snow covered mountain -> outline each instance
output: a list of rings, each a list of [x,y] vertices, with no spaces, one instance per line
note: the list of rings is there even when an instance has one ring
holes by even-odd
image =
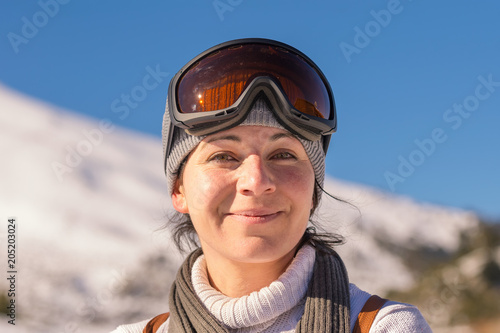
[[[8,217],[17,218],[17,312],[16,326],[8,325],[6,319],[0,320],[0,331],[7,332],[91,332],[112,330],[118,324],[141,320],[167,310],[166,299],[172,279],[182,259],[171,244],[168,231],[161,229],[171,208],[162,167],[162,147],[159,139],[126,130],[106,119],[89,119],[27,97],[0,86],[0,148],[3,156],[0,165],[0,207],[2,250],[0,256],[2,271],[7,272],[5,244]],[[351,282],[373,293],[384,294],[390,290],[404,290],[413,287],[415,274],[403,253],[425,249],[432,253],[452,252],[458,249],[462,234],[477,227],[479,222],[474,214],[456,209],[425,204],[362,186],[327,178],[324,188],[330,193],[352,203],[355,207],[324,196],[317,218],[327,230],[344,235],[346,243],[338,248],[347,266]],[[0,305],[4,308],[9,281],[0,279]]]

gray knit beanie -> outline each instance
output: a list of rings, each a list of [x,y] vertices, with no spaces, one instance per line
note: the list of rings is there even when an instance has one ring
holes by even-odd
[[[168,183],[168,192],[172,194],[175,182],[182,162],[205,136],[195,136],[188,134],[183,130],[178,128],[174,128],[172,148],[168,157],[165,170]],[[259,99],[254,104],[252,109],[249,113],[246,118],[239,126],[259,125],[278,128],[286,130],[277,120],[264,99]],[[311,162],[314,171],[317,184],[323,187],[325,172],[325,154],[323,150],[321,140],[313,141],[302,139],[296,136],[303,146]],[[167,100],[167,104],[163,120],[162,134],[163,140],[163,156],[165,160],[167,141],[169,136],[170,118]],[[316,186],[316,191],[318,198],[318,202],[320,201],[322,190]]]

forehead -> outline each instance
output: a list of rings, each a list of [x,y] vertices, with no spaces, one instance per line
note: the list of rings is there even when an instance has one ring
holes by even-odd
[[[292,133],[284,129],[273,127],[254,125],[244,125],[242,126],[237,126],[230,129],[213,134],[206,137],[202,140],[202,143],[209,143],[214,142],[220,140],[230,140],[240,142],[247,140],[258,140],[260,141],[264,140],[272,141],[276,141],[283,138],[287,138],[298,141]]]

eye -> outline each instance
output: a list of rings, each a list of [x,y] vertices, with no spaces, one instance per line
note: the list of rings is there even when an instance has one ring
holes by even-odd
[[[288,152],[280,152],[274,155],[273,155],[272,159],[280,159],[284,160],[289,159],[295,159],[295,156]]]
[[[217,162],[218,163],[222,163],[226,162],[235,161],[236,159],[229,154],[227,153],[218,153],[214,155],[212,155],[209,159],[209,161]]]

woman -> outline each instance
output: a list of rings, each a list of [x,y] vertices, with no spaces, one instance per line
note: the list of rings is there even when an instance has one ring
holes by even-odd
[[[430,332],[428,325],[415,307],[373,297],[349,283],[344,265],[331,246],[340,240],[333,235],[319,235],[307,226],[321,198],[325,169],[325,156],[331,135],[336,129],[336,111],[330,86],[320,69],[305,55],[288,45],[266,39],[245,39],[223,43],[204,52],[187,64],[171,81],[163,126],[165,169],[174,208],[182,215],[174,221],[174,240],[181,249],[183,241],[199,242],[200,248],[191,253],[182,266],[172,287],[169,302],[169,313],[136,324],[120,326],[115,332],[347,332],[353,331],[388,332]]]

